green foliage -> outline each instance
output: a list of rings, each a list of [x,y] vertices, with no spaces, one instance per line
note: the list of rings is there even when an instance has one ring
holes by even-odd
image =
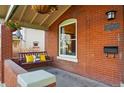
[[[21,27],[18,22],[10,20],[9,21],[5,23],[7,27],[8,27],[12,30],[22,29],[21,28]]]

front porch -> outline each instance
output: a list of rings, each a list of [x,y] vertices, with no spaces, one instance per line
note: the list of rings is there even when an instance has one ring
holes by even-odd
[[[56,76],[56,86],[59,87],[101,87],[120,86],[124,81],[124,62],[123,64],[124,56],[124,49],[123,44],[124,46],[123,17],[123,10],[124,12],[123,6],[79,6],[63,5],[65,6],[58,5],[56,11],[49,14],[40,14],[32,11],[31,6],[26,5],[20,6],[22,5],[16,6],[1,6],[0,8],[5,8],[6,12],[3,16],[1,23],[1,49],[0,54],[1,52],[0,69],[0,81],[4,84],[10,86],[18,86],[17,78],[20,74],[32,72],[33,71],[44,70]],[[17,20],[22,27],[24,27],[23,31],[26,36],[20,35],[14,39],[13,38],[13,30],[8,28],[4,23],[10,20]],[[106,18],[106,13],[111,12],[110,9],[116,11],[116,17],[110,20]],[[44,36],[45,40],[39,36],[40,32],[35,33],[36,29],[40,29],[37,31],[45,31]],[[33,56],[33,62],[27,62],[27,55]],[[20,47],[14,47],[17,43],[21,42]],[[44,55],[45,60],[41,60],[41,55]],[[41,49],[38,43],[45,46]],[[29,28],[34,28],[25,31],[26,27]],[[33,34],[27,33],[32,30]],[[19,54],[23,54],[23,56],[17,55]],[[8,9],[11,12],[7,12]],[[28,44],[28,40],[31,42]],[[45,43],[41,43],[42,40]],[[31,37],[30,39],[26,37]],[[12,43],[15,42],[15,45]],[[10,79],[7,78],[10,77]]]
[[[44,67],[40,67],[29,69],[26,70],[29,72],[41,70],[43,70],[55,75],[56,77],[56,87],[112,87],[109,85],[107,85],[102,82],[97,81],[84,77],[70,72],[57,68],[51,66],[48,66]],[[1,87],[6,87],[6,84],[0,84]]]

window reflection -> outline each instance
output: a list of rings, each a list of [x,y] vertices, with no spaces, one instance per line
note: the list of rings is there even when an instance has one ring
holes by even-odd
[[[60,30],[60,54],[65,55],[70,55],[75,56],[76,54],[75,55],[76,51],[76,35],[75,30],[76,24],[74,23],[67,25],[61,27]]]

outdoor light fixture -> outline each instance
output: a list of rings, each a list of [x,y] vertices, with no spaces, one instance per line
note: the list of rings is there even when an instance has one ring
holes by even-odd
[[[58,9],[56,5],[32,5],[32,9],[41,14],[48,14],[54,12]]]
[[[33,44],[33,46],[38,46],[39,42],[38,41],[34,41]]]
[[[116,13],[116,11],[112,10],[107,12],[106,11],[107,18],[108,20],[115,19]]]

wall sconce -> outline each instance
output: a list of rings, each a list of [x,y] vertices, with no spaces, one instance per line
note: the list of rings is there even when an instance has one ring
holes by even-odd
[[[116,11],[112,10],[107,12],[106,11],[107,18],[108,20],[115,19],[116,13]]]

